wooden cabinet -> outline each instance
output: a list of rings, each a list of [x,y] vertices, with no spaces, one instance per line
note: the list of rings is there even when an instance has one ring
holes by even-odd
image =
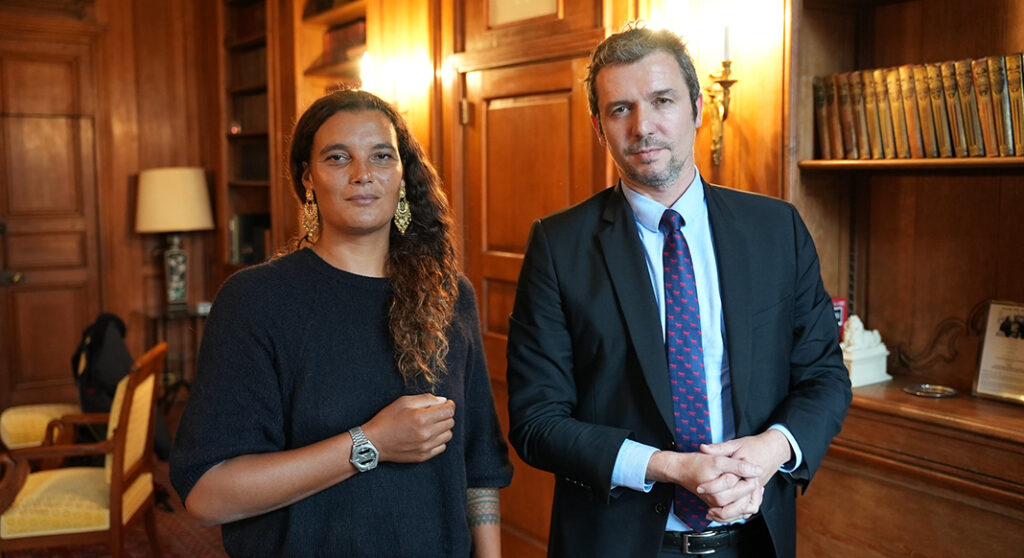
[[[902,556],[914,552],[930,556],[1008,556],[1020,550],[1024,524],[1023,407],[977,399],[970,395],[980,340],[973,322],[987,299],[1024,300],[1024,228],[1018,216],[1024,209],[1024,158],[912,159],[877,161],[815,161],[812,77],[836,72],[1005,54],[1024,50],[1024,27],[1004,24],[1020,9],[1013,0],[793,1],[784,188],[808,223],[822,258],[822,275],[831,294],[847,298],[869,328],[879,330],[891,353],[888,367],[896,380],[887,384],[856,389],[851,413],[808,494],[799,500],[801,556]],[[898,389],[909,382],[942,383],[956,388],[961,394],[953,400],[923,401]]]

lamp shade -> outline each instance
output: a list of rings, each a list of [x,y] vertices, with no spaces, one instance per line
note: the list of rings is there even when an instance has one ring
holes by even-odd
[[[180,232],[213,229],[214,225],[205,176],[205,170],[197,167],[165,167],[140,171],[135,229],[139,233],[153,233]]]

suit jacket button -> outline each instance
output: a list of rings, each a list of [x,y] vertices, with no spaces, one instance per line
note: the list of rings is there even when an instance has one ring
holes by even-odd
[[[663,515],[667,514],[668,509],[666,505],[662,503],[658,503],[654,505],[654,510],[658,515]]]

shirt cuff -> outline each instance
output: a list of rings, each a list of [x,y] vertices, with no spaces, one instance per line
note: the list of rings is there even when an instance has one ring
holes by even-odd
[[[794,455],[793,459],[781,466],[778,470],[783,473],[791,473],[798,469],[802,463],[802,452],[798,443],[786,426],[777,423],[770,426],[768,430],[778,430],[786,437],[790,445]]]
[[[611,480],[612,484],[611,488],[624,487],[643,492],[649,492],[655,483],[646,481],[646,470],[651,456],[659,449],[627,439],[626,438],[620,448],[614,466]]]

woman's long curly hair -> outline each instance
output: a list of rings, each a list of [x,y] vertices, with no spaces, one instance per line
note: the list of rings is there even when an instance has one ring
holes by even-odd
[[[397,368],[408,383],[419,377],[434,386],[446,372],[445,359],[449,349],[447,335],[453,317],[458,291],[456,259],[452,239],[452,221],[446,197],[441,187],[441,180],[402,117],[387,102],[368,92],[357,90],[341,90],[329,94],[315,101],[298,120],[293,134],[290,157],[290,169],[294,190],[301,204],[305,194],[302,177],[311,160],[315,133],[330,117],[339,112],[378,111],[387,117],[396,132],[407,197],[413,220],[403,236],[392,223],[390,230],[390,246],[385,270],[391,282],[393,298],[389,314],[389,327],[395,348]],[[293,245],[294,249],[300,248],[303,237],[297,237]]]

